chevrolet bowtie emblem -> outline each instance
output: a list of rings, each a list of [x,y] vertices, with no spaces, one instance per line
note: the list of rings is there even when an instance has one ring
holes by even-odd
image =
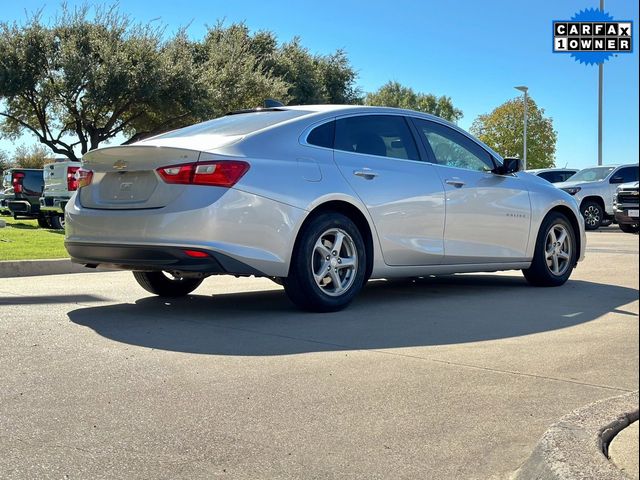
[[[113,168],[117,170],[121,170],[127,168],[127,166],[126,162],[122,160],[118,160],[113,164]]]

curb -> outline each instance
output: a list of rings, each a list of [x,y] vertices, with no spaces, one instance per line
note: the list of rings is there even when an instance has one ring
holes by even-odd
[[[514,480],[575,480],[591,478],[602,480],[629,480],[627,476],[608,460],[607,453],[609,443],[617,433],[638,419],[638,391],[603,400],[573,411],[554,424],[546,431],[529,458],[514,476]]]
[[[52,275],[76,273],[86,273],[96,271],[96,269],[90,269],[80,264],[73,264],[69,258],[64,259],[25,260],[13,261],[0,261],[0,278],[35,276]]]

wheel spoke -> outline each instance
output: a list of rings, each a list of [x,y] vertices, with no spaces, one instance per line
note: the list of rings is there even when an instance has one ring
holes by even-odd
[[[336,267],[339,269],[349,268],[353,268],[356,264],[356,262],[355,258],[349,257],[347,258],[341,258],[341,263]]]
[[[557,242],[557,238],[555,232],[555,227],[551,229],[549,233],[549,236],[551,240],[551,243],[554,244]]]
[[[316,243],[314,247],[315,251],[317,252],[325,258],[331,254],[330,250],[322,243],[322,239],[320,237]]]
[[[335,270],[336,269],[331,269],[329,272],[332,282],[334,286],[334,293],[338,293],[343,290],[342,282],[338,274]]]
[[[563,229],[561,232],[560,236],[557,240],[557,242],[561,245],[563,245],[567,237],[567,232]]]
[[[554,254],[552,257],[552,272],[557,275],[560,271],[559,266],[558,255],[554,253]]]
[[[336,256],[340,256],[340,254],[345,236],[342,232],[338,231],[335,235],[335,239],[332,247],[332,251],[337,253],[335,253]]]
[[[324,285],[323,281],[326,277],[328,272],[329,272],[329,262],[325,261],[324,261],[320,269],[317,273],[315,271],[314,274],[314,278],[316,282],[319,286],[323,286]]]
[[[569,260],[570,258],[570,257],[569,253],[565,252],[566,251],[562,251],[557,254],[558,258],[565,260]]]

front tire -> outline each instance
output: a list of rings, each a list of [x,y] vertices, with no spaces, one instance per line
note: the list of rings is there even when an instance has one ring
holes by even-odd
[[[52,228],[55,229],[60,230],[64,230],[65,228],[65,223],[64,216],[62,215],[54,215],[50,217],[49,218],[49,222]]]
[[[322,214],[309,222],[302,231],[293,253],[288,277],[284,279],[285,292],[293,303],[301,309],[317,312],[328,312],[340,310],[347,306],[360,291],[365,282],[367,260],[364,242],[361,234],[354,222],[342,214],[330,212]]]
[[[640,228],[638,224],[619,224],[620,229],[625,233],[638,233]]]
[[[570,276],[576,263],[577,251],[576,233],[565,215],[558,212],[553,212],[546,217],[541,226],[537,237],[533,261],[530,268],[523,270],[523,274],[530,284],[543,287],[559,286],[565,283]]]
[[[598,202],[589,200],[583,203],[580,209],[585,221],[585,230],[594,230],[598,229],[601,225],[604,219],[604,210]]]
[[[203,279],[199,278],[177,278],[163,272],[157,272],[133,272],[134,277],[140,286],[149,292],[162,297],[177,297],[186,296],[198,287],[202,283]]]
[[[51,228],[51,226],[47,217],[41,216],[37,218],[37,220],[38,226],[41,228],[47,229]]]

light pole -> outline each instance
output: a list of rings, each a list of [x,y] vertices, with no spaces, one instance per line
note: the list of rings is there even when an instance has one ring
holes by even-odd
[[[599,75],[598,76],[598,165],[602,165],[603,161],[602,144],[603,146],[603,126],[602,122],[603,102],[603,62],[598,64]],[[604,12],[604,0],[600,0],[600,9],[603,14]]]
[[[523,162],[522,169],[526,171],[527,165],[527,115],[528,93],[528,87],[524,86],[517,86],[514,88],[524,93],[524,131],[523,136],[524,134],[523,151]]]

